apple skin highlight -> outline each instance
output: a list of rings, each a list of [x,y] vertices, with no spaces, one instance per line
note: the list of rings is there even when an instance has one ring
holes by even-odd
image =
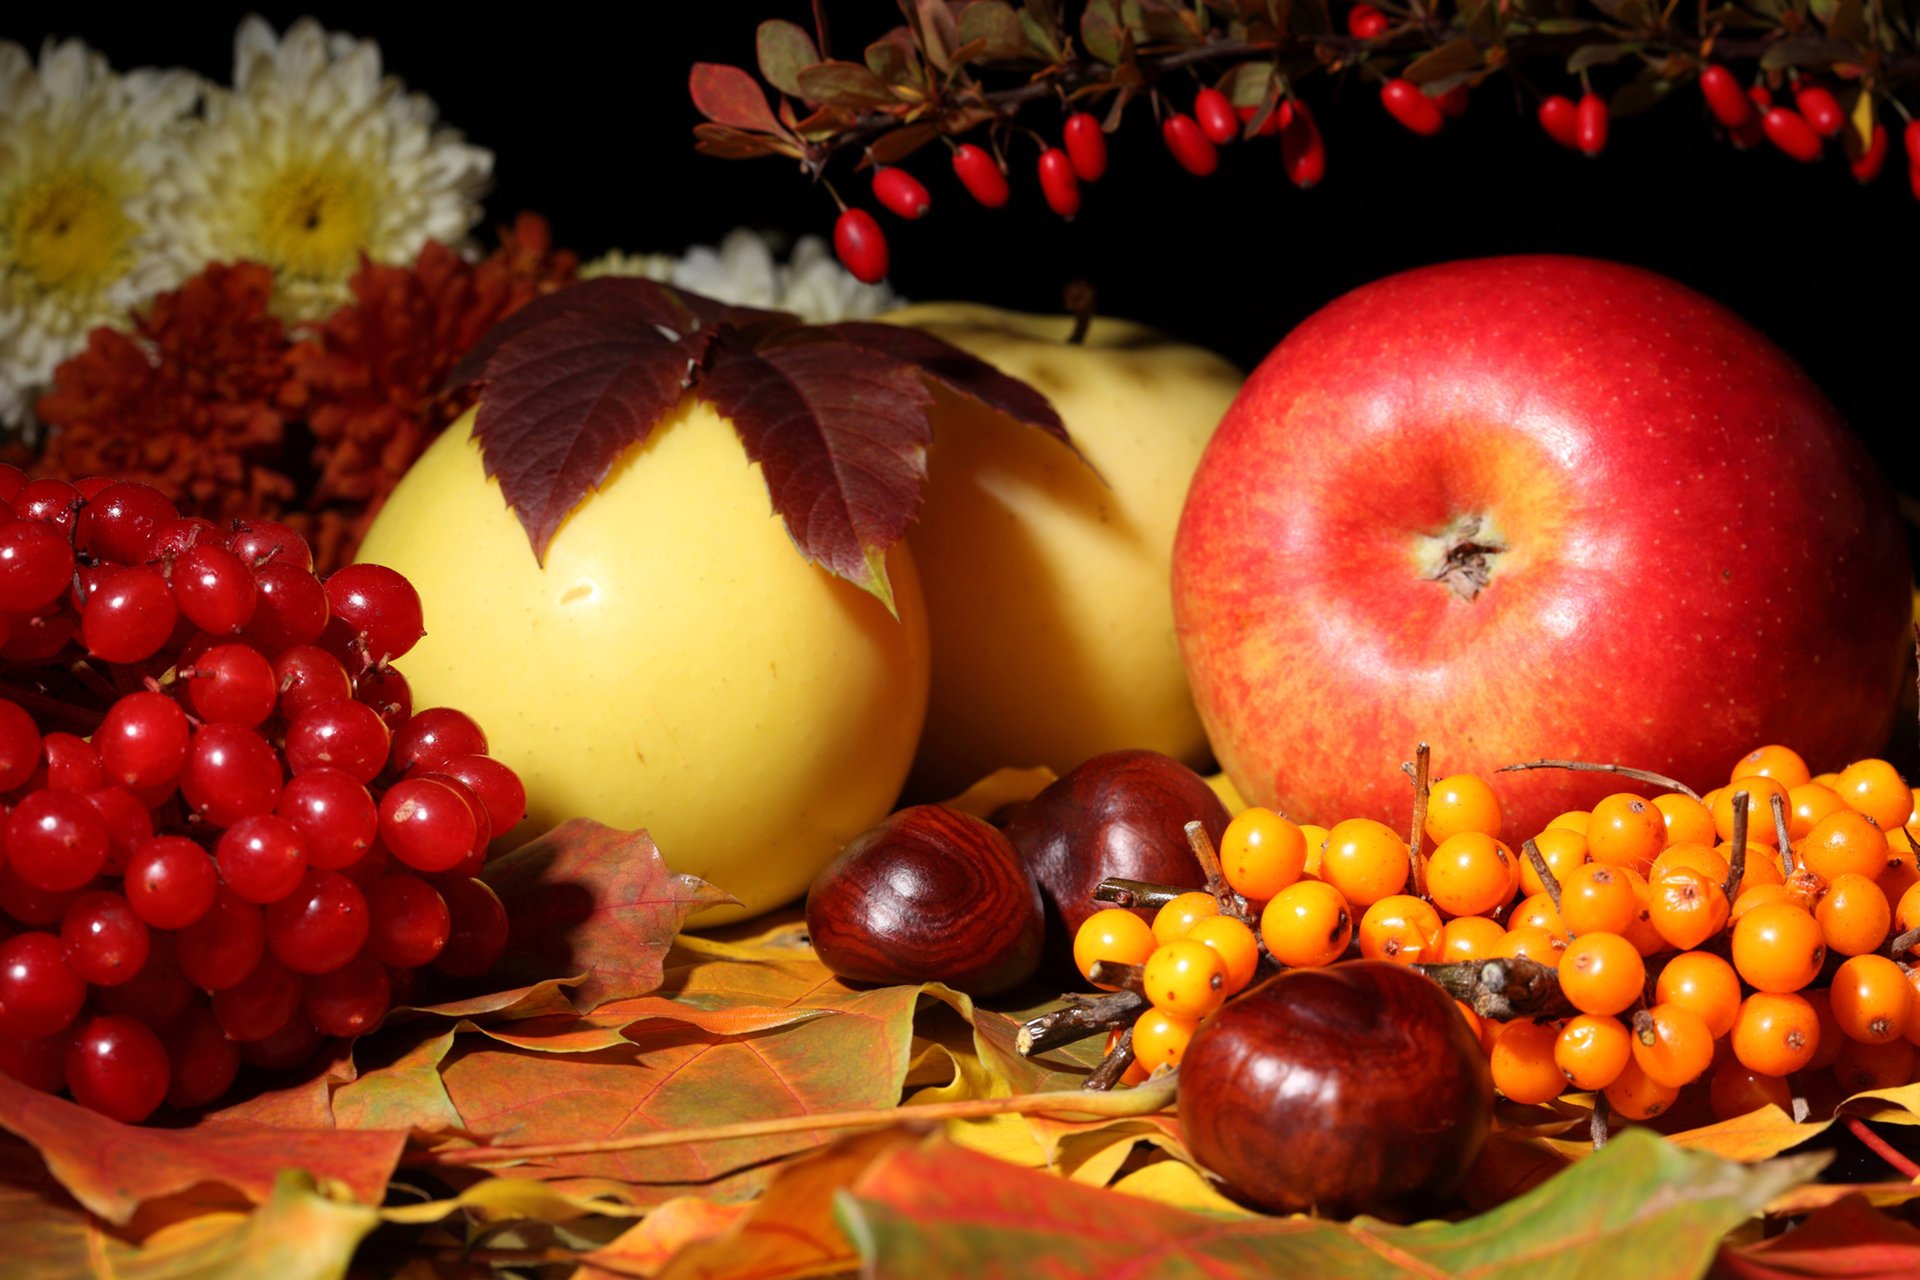
[[[1706,789],[1749,747],[1785,742],[1822,770],[1880,751],[1890,731],[1909,642],[1910,571],[1893,495],[1830,403],[1784,353],[1722,306],[1649,271],[1571,257],[1523,256],[1460,262],[1408,272],[1353,291],[1304,321],[1254,372],[1208,446],[1183,509],[1172,564],[1176,630],[1202,719],[1221,764],[1246,799],[1321,824],[1356,815],[1401,822],[1411,798],[1398,762],[1427,740],[1441,772],[1477,771],[1495,781],[1513,833],[1531,834],[1559,813],[1638,786],[1608,775],[1547,770],[1491,775],[1500,766],[1542,756],[1639,766]]]

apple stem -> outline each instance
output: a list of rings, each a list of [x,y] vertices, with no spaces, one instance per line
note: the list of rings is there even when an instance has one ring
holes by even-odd
[[[1779,793],[1775,792],[1769,796],[1774,823],[1778,851],[1781,859],[1783,879],[1793,874],[1794,864],[1790,835],[1785,810],[1785,800]]]
[[[1561,887],[1556,876],[1538,848],[1534,838],[1530,837],[1523,842],[1522,851],[1529,860],[1554,906],[1557,915],[1561,914]]]
[[[1699,794],[1685,784],[1673,778],[1650,771],[1615,764],[1554,759],[1538,759],[1501,766],[1496,772],[1504,772],[1548,768],[1609,773],[1658,786],[1700,800]]]
[[[1603,1090],[1594,1095],[1593,1106],[1590,1121],[1590,1133],[1593,1150],[1597,1151],[1605,1147],[1610,1135],[1610,1106]]]
[[[1561,992],[1556,969],[1525,957],[1460,961],[1443,964],[1416,964],[1409,966],[1434,981],[1450,995],[1468,1004],[1479,1017],[1502,1021],[1535,1016],[1555,1017],[1573,1013],[1573,1008]]]
[[[1022,1024],[1015,1037],[1015,1049],[1020,1056],[1026,1057],[1123,1027],[1129,1027],[1151,1004],[1139,992],[1123,990],[1108,994],[1070,996],[1067,1007],[1042,1015]]]
[[[1083,1083],[1082,1089],[1092,1091],[1110,1090],[1120,1081],[1136,1057],[1133,1045],[1133,1028],[1130,1024],[1122,1031],[1118,1040],[1099,1064]]]
[[[1427,896],[1422,855],[1424,828],[1429,804],[1431,747],[1427,742],[1417,744],[1412,773],[1414,793],[1411,826],[1408,843],[1409,859],[1408,892],[1424,900]]]
[[[1075,318],[1074,326],[1066,340],[1069,345],[1083,345],[1096,313],[1096,293],[1091,283],[1084,279],[1074,279],[1065,286],[1063,297],[1065,307]]]
[[[1730,903],[1736,898],[1745,873],[1746,843],[1748,820],[1749,793],[1743,789],[1733,793],[1732,852],[1729,861],[1729,871],[1722,891]]]

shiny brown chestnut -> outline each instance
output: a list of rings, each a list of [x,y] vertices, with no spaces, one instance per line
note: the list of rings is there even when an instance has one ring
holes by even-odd
[[[977,997],[1017,987],[1035,972],[1043,951],[1045,920],[1039,887],[1003,833],[980,819],[931,803],[900,810],[849,843],[814,881],[806,902],[806,920],[816,954],[831,972],[850,982],[885,985],[938,981]]]
[[[1092,757],[1044,789],[1010,818],[1004,831],[1038,879],[1047,904],[1050,949],[1070,972],[1072,938],[1086,918],[1106,906],[1091,896],[1103,878],[1119,877],[1195,889],[1205,887],[1205,876],[1185,836],[1185,824],[1199,819],[1217,846],[1230,818],[1219,798],[1199,775],[1172,758],[1150,751],[1128,749]],[[1151,921],[1152,911],[1142,910],[1142,918]]]
[[[1461,1183],[1490,1131],[1494,1093],[1485,1054],[1451,998],[1428,978],[1390,961],[1359,960],[1281,973],[1231,1001],[1202,1025],[1187,1047],[1179,1068],[1178,1107],[1184,1140],[1196,1160],[1223,1179],[1229,1195],[1272,1212],[1309,1211],[1343,1218],[1360,1212],[1402,1221],[1431,1211]]]

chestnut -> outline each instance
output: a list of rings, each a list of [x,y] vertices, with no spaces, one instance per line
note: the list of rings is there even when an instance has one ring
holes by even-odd
[[[1047,904],[1051,952],[1064,973],[1072,973],[1070,950],[1075,933],[1088,917],[1105,906],[1092,897],[1103,878],[1120,877],[1194,889],[1205,888],[1205,877],[1185,834],[1185,824],[1199,819],[1217,846],[1230,820],[1224,805],[1202,777],[1174,759],[1151,751],[1127,749],[1092,757],[1045,788],[1007,821],[1006,835],[1034,873]],[[1139,912],[1150,922],[1152,911]]]
[[[1431,1211],[1462,1182],[1490,1130],[1494,1094],[1485,1054],[1450,996],[1428,978],[1390,961],[1359,960],[1281,973],[1231,1001],[1201,1026],[1186,1049],[1179,1071],[1178,1108],[1184,1141],[1195,1159],[1222,1179],[1229,1195],[1264,1210],[1348,1216],[1361,1212],[1401,1221]]]
[[[850,842],[816,878],[806,900],[806,920],[816,954],[833,974],[852,983],[891,985],[938,981],[970,995],[985,996],[1013,988],[1032,976],[1040,962],[1046,933],[1039,886],[1005,836],[987,822],[944,806],[929,804],[902,809]]]

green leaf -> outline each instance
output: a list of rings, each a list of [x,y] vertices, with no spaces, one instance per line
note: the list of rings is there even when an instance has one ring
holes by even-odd
[[[991,60],[1016,59],[1027,53],[1026,35],[1018,16],[1006,0],[976,0],[960,14],[958,27],[959,41],[963,46],[981,42],[976,55]]]
[[[810,35],[795,23],[782,19],[771,19],[761,23],[756,32],[756,48],[759,67],[764,78],[783,93],[796,97],[801,96],[797,74],[803,68],[818,63],[821,59]]]
[[[1589,44],[1579,47],[1568,57],[1566,69],[1569,75],[1576,75],[1583,70],[1616,63],[1638,52],[1642,46],[1635,41],[1615,44]]]
[[[1460,37],[1448,41],[1409,63],[1402,72],[1403,76],[1414,83],[1420,84],[1479,69],[1484,62],[1482,51],[1470,38]]]
[[[1102,1280],[1120,1271],[1168,1280],[1337,1275],[1347,1280],[1446,1276],[1493,1280],[1561,1280],[1573,1277],[1630,1276],[1637,1280],[1691,1280],[1704,1272],[1724,1235],[1780,1192],[1813,1176],[1824,1158],[1785,1159],[1753,1168],[1677,1149],[1652,1133],[1629,1128],[1602,1151],[1500,1209],[1458,1224],[1393,1227],[1363,1218],[1346,1224],[1301,1217],[1230,1223],[1007,1166],[970,1153],[936,1147],[896,1151],[880,1158],[840,1202],[840,1225],[857,1245],[873,1280],[918,1280],[929,1275],[1045,1274],[1054,1280]]]
[[[1111,65],[1118,65],[1123,57],[1123,26],[1118,14],[1116,0],[1092,0],[1081,16],[1080,37],[1082,45],[1092,56]]]
[[[1769,46],[1760,59],[1760,66],[1769,69],[1796,66],[1826,66],[1833,63],[1858,60],[1859,52],[1848,42],[1818,36],[1800,36],[1777,42]]]
[[[1060,20],[1057,5],[1053,0],[1025,0],[1020,16],[1023,30],[1029,46],[1049,61],[1056,62],[1063,60],[1064,52],[1060,43]]]
[[[905,28],[896,28],[866,47],[864,58],[867,67],[884,82],[891,85],[918,86],[922,79],[922,65],[910,35]]]
[[[884,80],[867,66],[845,61],[825,61],[803,69],[797,74],[801,96],[811,103],[853,107],[891,105],[894,99]]]

